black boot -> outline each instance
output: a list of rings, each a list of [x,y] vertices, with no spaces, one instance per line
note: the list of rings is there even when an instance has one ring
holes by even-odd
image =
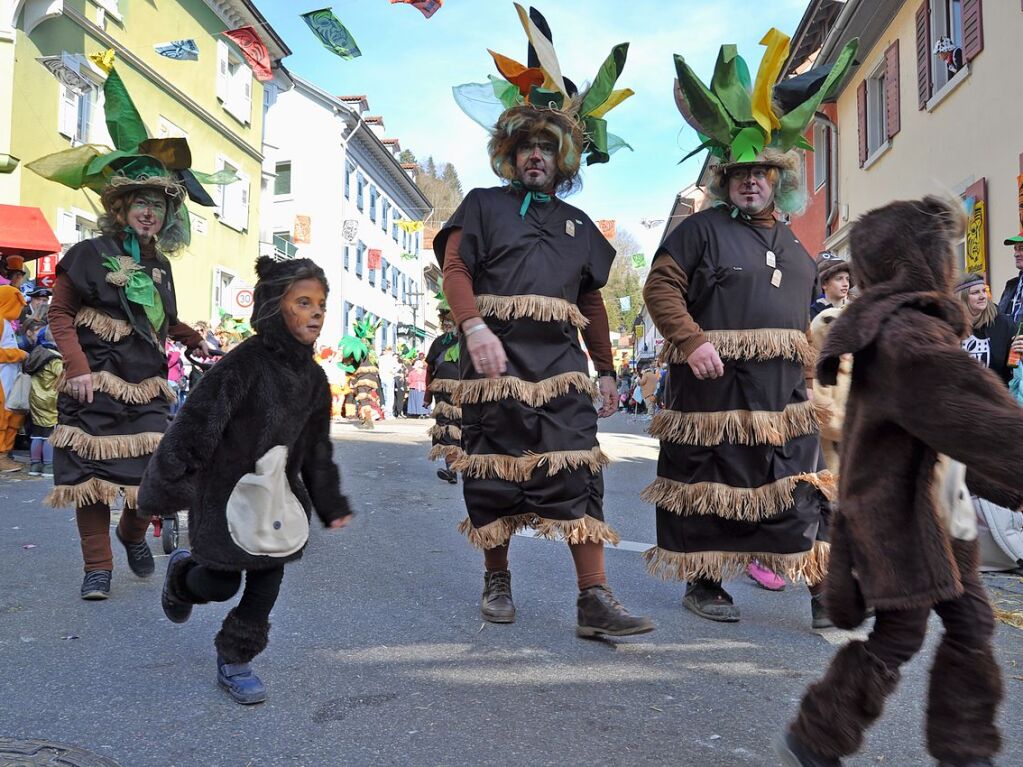
[[[1004,696],[1000,669],[990,646],[971,649],[949,641],[946,637],[938,647],[930,674],[926,728],[928,751],[946,767],[989,767],[993,756],[1001,749],[1001,737],[996,722],[997,707]]]
[[[187,574],[196,564],[191,558],[190,553],[187,549],[177,549],[171,553],[168,563],[161,596],[161,606],[168,619],[175,623],[184,623],[189,619],[194,604],[202,603],[193,596],[187,588],[185,581]]]
[[[735,606],[731,597],[722,587],[720,582],[701,579],[688,584],[682,605],[699,616],[709,620],[721,622],[738,622],[740,618],[739,608]]]
[[[842,767],[841,762],[838,758],[830,757],[823,757],[812,752],[797,738],[790,732],[785,734],[775,742],[776,752],[786,767]]]
[[[811,594],[811,608],[812,628],[817,630],[833,628],[834,624],[830,618],[824,604],[824,598],[822,594]]]
[[[824,677],[810,686],[804,694],[796,720],[790,726],[789,733],[819,758],[837,759],[854,753],[861,747],[865,729],[880,716],[886,699],[895,688],[900,678],[898,672],[889,670],[881,660],[868,651],[864,642],[854,640],[838,651]]]
[[[641,616],[633,616],[620,604],[606,585],[596,585],[580,591],[577,601],[577,635],[581,637],[591,637],[599,635],[616,636],[625,636],[649,633],[654,630],[654,625],[649,618]]]
[[[495,623],[514,623],[516,612],[512,597],[510,572],[506,570],[486,571],[484,577],[484,589],[481,599],[481,615],[485,620]]]

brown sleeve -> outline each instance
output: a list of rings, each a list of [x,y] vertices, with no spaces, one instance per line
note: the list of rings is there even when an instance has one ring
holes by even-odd
[[[462,233],[461,228],[456,228],[451,231],[445,244],[443,274],[444,280],[443,291],[459,328],[467,320],[480,317],[473,292],[472,275],[458,254]]]
[[[686,301],[688,285],[688,277],[671,256],[665,253],[656,255],[644,287],[644,300],[654,323],[665,339],[687,356],[709,340],[689,313]]]
[[[583,315],[590,321],[582,333],[593,364],[598,371],[613,371],[614,367],[612,350],[609,334],[609,323],[603,299],[598,289],[581,294],[578,301],[578,306]]]
[[[87,359],[80,345],[74,319],[81,307],[81,299],[69,278],[58,275],[48,311],[50,331],[63,358],[65,374],[68,379],[88,374],[90,370]]]
[[[189,350],[197,348],[202,342],[203,338],[190,326],[184,323],[179,322],[168,327],[168,335],[174,340],[184,344]]]

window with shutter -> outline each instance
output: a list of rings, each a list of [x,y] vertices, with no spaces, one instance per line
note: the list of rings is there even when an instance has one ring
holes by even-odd
[[[92,115],[92,90],[86,90],[78,95],[75,133],[73,137],[75,144],[84,144],[90,142]]]
[[[347,246],[343,246],[343,270],[348,271],[350,267],[350,248]]]
[[[896,135],[900,130],[901,126],[900,103],[900,90],[899,41],[897,40],[885,50],[885,103],[887,127],[886,136],[890,138]]]
[[[363,268],[366,246],[360,241],[358,241],[356,249],[356,259],[355,272],[358,277],[363,276]]]
[[[225,40],[217,39],[217,46],[216,97],[225,105],[228,100],[230,90],[229,87],[230,78],[228,58],[229,58],[229,48]]]
[[[78,94],[72,89],[66,86],[61,86],[59,90],[58,132],[70,139],[74,139],[77,131],[78,115]]]
[[[57,222],[56,233],[61,244],[68,245],[74,244],[79,241],[76,234],[76,217],[72,211],[58,208],[57,213]]]
[[[982,18],[982,0],[962,0],[962,41],[963,53],[967,61],[972,61],[983,49],[984,42]]]
[[[862,80],[857,89],[857,104],[858,134],[859,154],[858,152],[859,166],[862,168],[865,163],[868,156],[867,121],[867,89],[866,80]]]
[[[917,66],[918,106],[919,110],[924,110],[932,93],[931,66],[932,46],[930,28],[930,5],[929,0],[924,0],[915,13]]]
[[[238,206],[234,222],[237,229],[244,231],[248,229],[249,209],[250,181],[248,176],[239,172],[239,181],[231,186],[237,186],[239,194],[238,199]]]

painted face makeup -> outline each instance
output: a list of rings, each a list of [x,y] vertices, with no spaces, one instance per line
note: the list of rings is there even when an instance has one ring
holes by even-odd
[[[295,281],[281,300],[281,309],[285,325],[289,331],[301,344],[312,346],[319,336],[323,326],[326,309],[326,291],[323,284],[318,279],[309,279]]]
[[[128,206],[127,219],[128,225],[134,230],[140,239],[147,240],[157,235],[163,226],[167,212],[167,201],[163,195],[153,192],[142,192],[133,196]]]

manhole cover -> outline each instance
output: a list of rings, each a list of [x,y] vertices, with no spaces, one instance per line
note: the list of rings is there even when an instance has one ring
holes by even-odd
[[[79,747],[35,739],[17,739],[0,737],[0,767],[119,767],[118,763],[111,759],[88,751]]]

